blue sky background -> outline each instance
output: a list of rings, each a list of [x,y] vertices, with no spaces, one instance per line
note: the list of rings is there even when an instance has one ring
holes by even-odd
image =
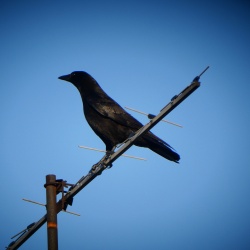
[[[122,105],[157,114],[173,96],[183,90],[208,64],[211,68],[201,77],[202,86],[170,114],[166,119],[182,124],[183,129],[162,123],[153,128],[153,132],[173,146],[181,156],[180,164],[171,163],[147,149],[133,147],[126,153],[147,158],[146,162],[120,158],[114,164],[112,169],[104,172],[75,197],[73,206],[68,210],[80,213],[81,218],[63,213],[58,215],[60,249],[85,249],[89,250],[110,249],[142,249],[146,250],[157,249],[250,249],[250,209],[249,197],[250,183],[249,146],[249,120],[250,14],[250,5],[248,1],[52,1],[24,1],[2,1],[0,12],[1,43],[0,50],[1,87],[0,96],[1,120],[0,131],[1,141],[0,174],[1,206],[0,248],[4,249],[11,241],[11,237],[45,214],[45,208],[21,201],[25,197],[45,204],[45,176],[51,173],[73,184],[82,176],[102,157],[102,153],[79,149],[78,144],[104,149],[104,144],[90,129],[83,116],[80,95],[71,84],[56,79],[61,75],[70,73],[75,70],[85,70],[95,78],[109,95]],[[19,249],[47,249],[46,225],[45,225]],[[147,118],[135,113],[131,113],[145,125]]]

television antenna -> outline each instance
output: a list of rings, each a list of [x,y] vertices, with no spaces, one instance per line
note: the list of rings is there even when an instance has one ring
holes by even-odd
[[[17,249],[35,233],[41,226],[47,222],[48,246],[49,250],[58,250],[57,225],[57,213],[66,209],[68,205],[72,205],[74,196],[75,196],[85,187],[105,170],[109,168],[115,160],[119,158],[122,154],[132,146],[137,138],[141,136],[152,128],[196,90],[200,85],[199,79],[209,67],[208,65],[200,75],[195,77],[193,81],[182,91],[177,95],[174,96],[166,106],[162,109],[158,115],[153,118],[145,125],[136,132],[133,136],[129,137],[119,149],[111,155],[105,156],[97,163],[93,165],[89,172],[86,176],[82,176],[74,185],[69,184],[65,181],[61,180],[56,180],[56,175],[46,175],[46,182],[45,186],[46,190],[47,204],[46,203],[47,212],[41,219],[36,222],[31,224],[24,230],[17,234],[17,235],[21,234],[18,239],[12,242],[8,245],[7,249],[12,250]],[[61,199],[56,203],[56,194],[61,191],[63,190]],[[61,188],[69,185],[71,186],[68,191],[64,194],[64,190]]]

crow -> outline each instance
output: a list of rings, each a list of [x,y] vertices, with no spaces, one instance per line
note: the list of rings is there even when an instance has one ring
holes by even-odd
[[[79,90],[82,99],[85,118],[92,129],[100,138],[106,146],[106,152],[112,152],[117,145],[122,143],[139,129],[143,126],[141,123],[123,109],[119,104],[106,94],[94,78],[84,71],[75,71],[70,74],[61,76],[58,78],[70,82]],[[169,160],[178,163],[180,157],[170,145],[149,131],[135,140],[134,145],[148,148],[156,153]]]

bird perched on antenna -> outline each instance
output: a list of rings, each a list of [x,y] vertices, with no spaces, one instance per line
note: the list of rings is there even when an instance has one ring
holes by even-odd
[[[82,71],[76,71],[66,75],[60,76],[59,79],[71,82],[79,91],[82,99],[85,118],[92,129],[101,139],[105,143],[107,152],[112,152],[118,144],[122,143],[143,126],[143,125],[132,116],[124,110],[121,106],[105,93],[95,79],[87,73]],[[148,148],[156,153],[169,160],[178,163],[180,157],[173,149],[170,145],[149,131],[136,139],[135,144],[136,146]]]

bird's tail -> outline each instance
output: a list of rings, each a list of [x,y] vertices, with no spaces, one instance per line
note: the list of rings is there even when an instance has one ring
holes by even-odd
[[[154,133],[149,132],[145,134],[143,137],[144,141],[146,141],[146,145],[137,145],[147,147],[151,150],[165,158],[171,161],[173,161],[177,163],[180,159],[180,157],[178,153],[176,153],[172,147],[164,141],[153,134]]]

